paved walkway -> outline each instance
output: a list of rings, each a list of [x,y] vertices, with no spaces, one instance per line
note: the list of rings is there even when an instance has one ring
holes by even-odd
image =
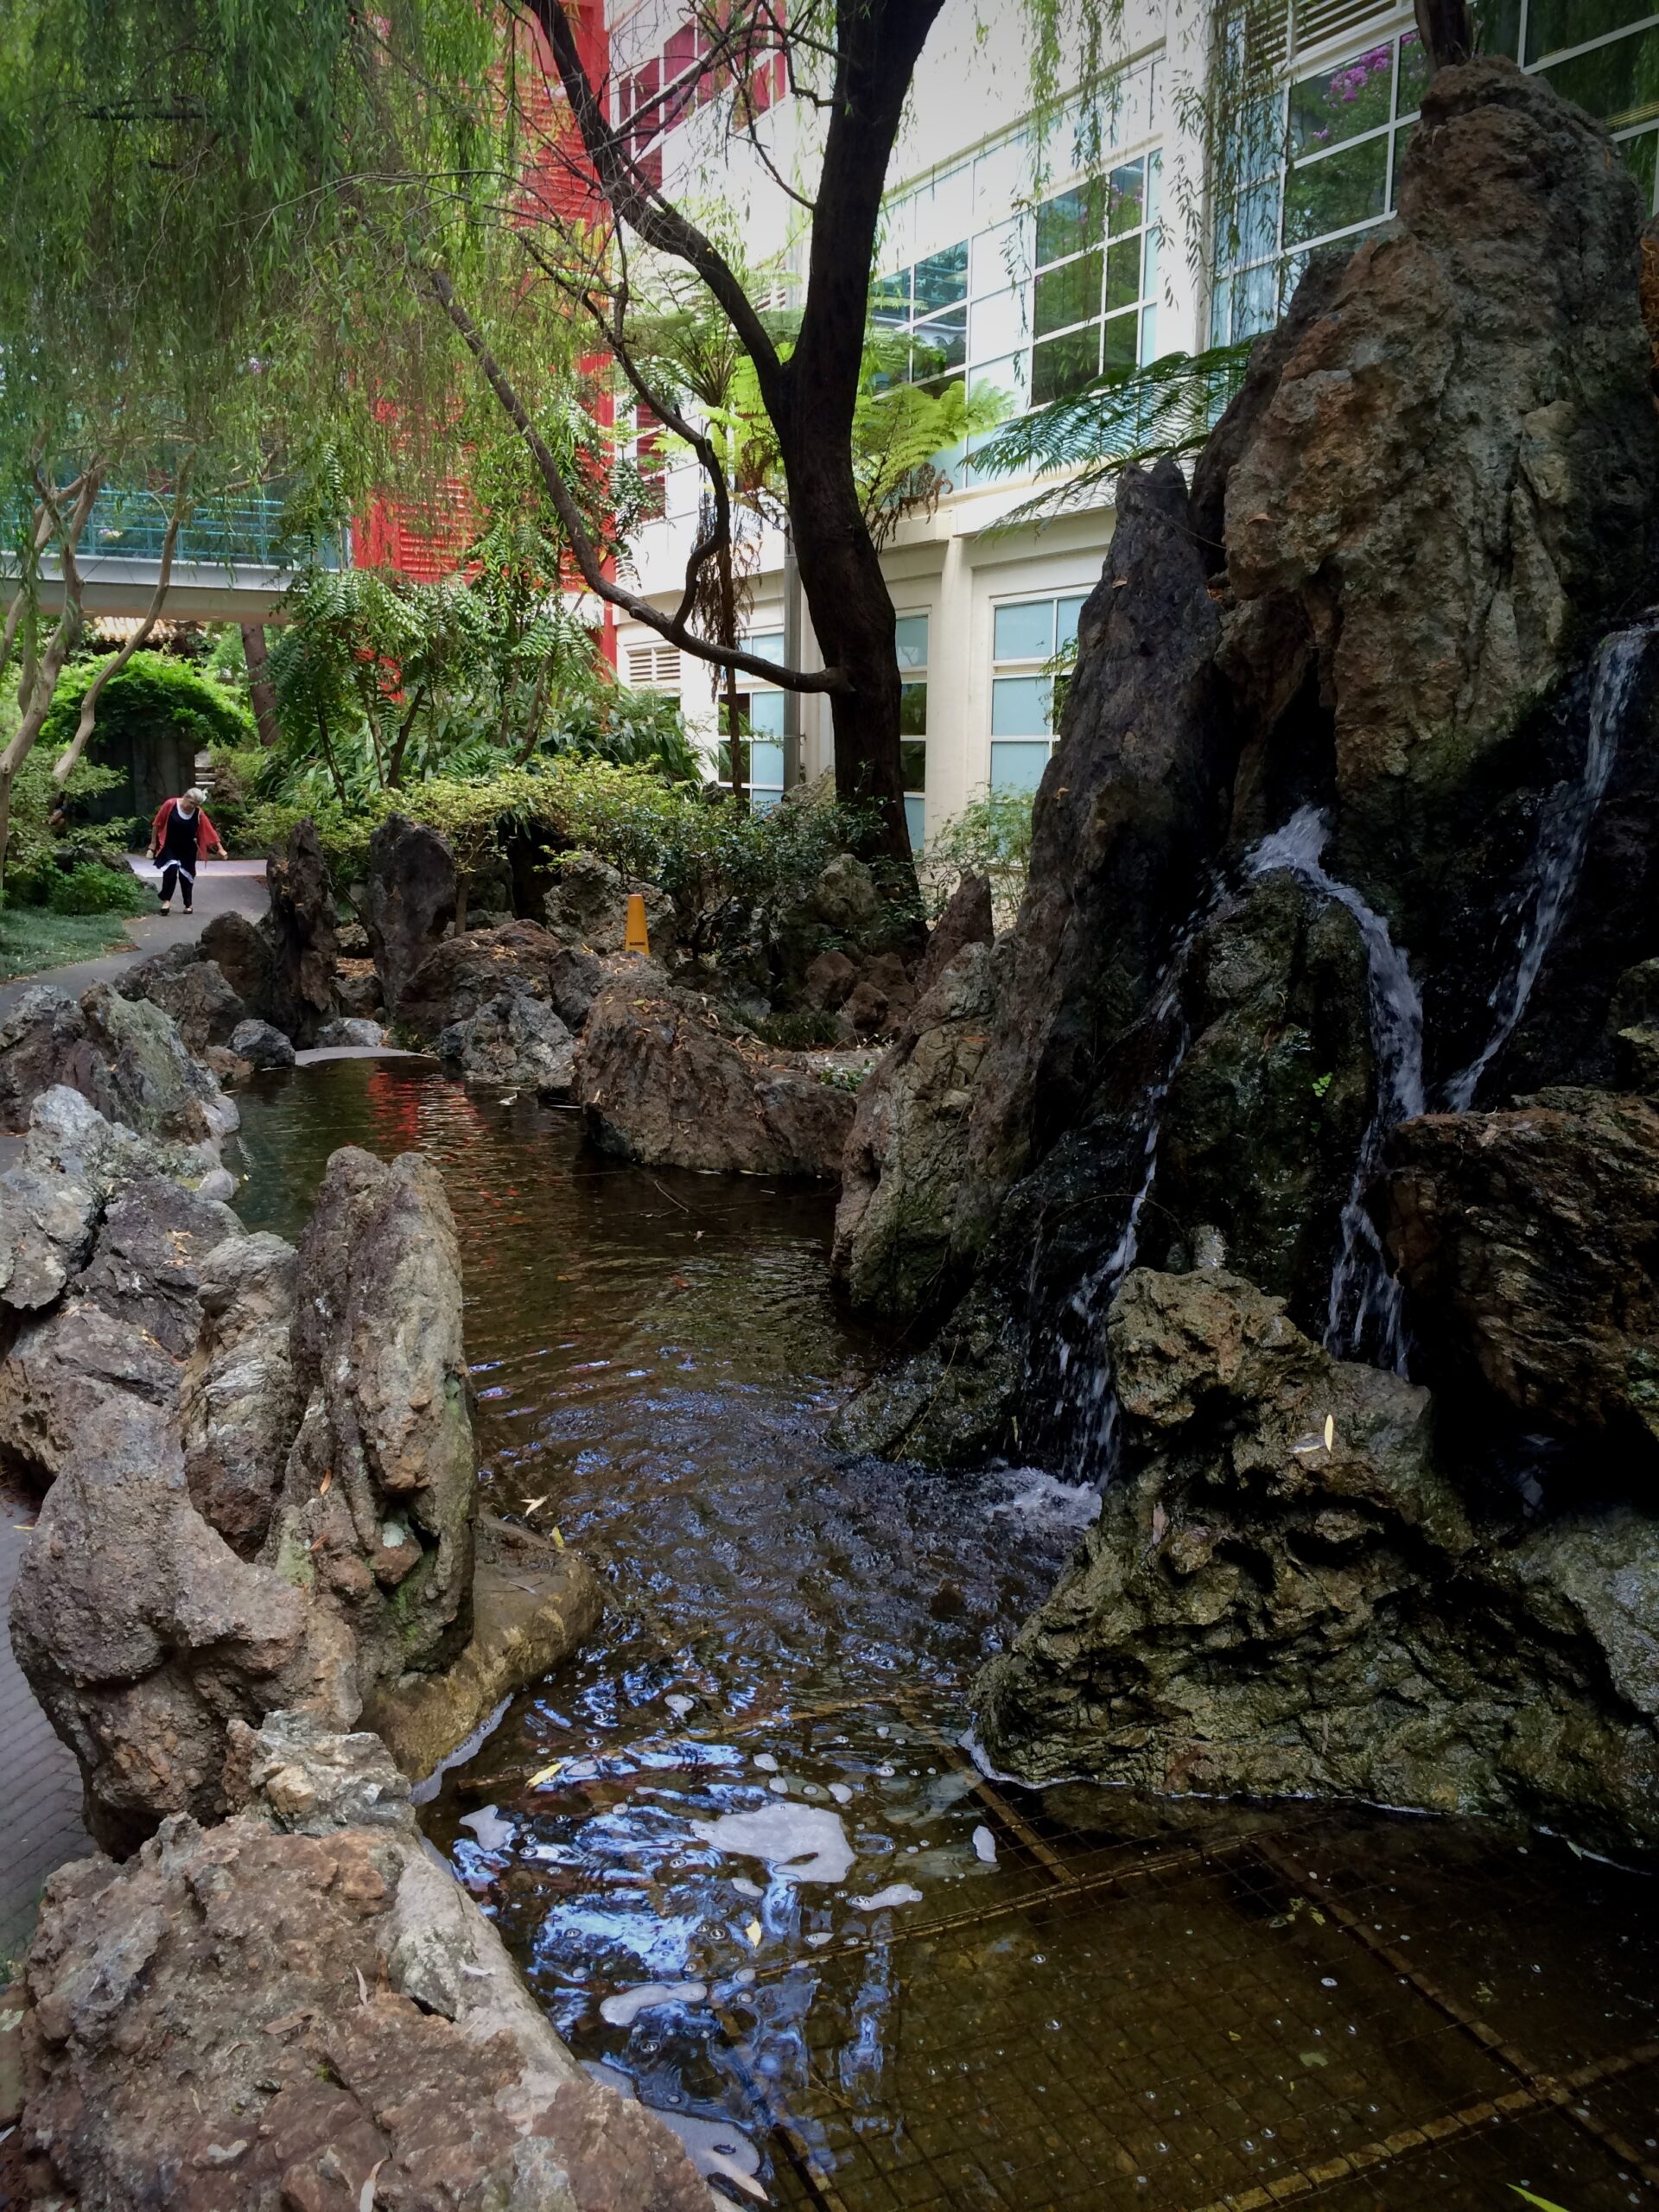
[[[33,983],[48,982],[77,996],[94,983],[110,980],[170,944],[194,940],[214,917],[234,909],[256,920],[267,911],[264,860],[204,862],[197,876],[194,912],[187,917],[176,901],[170,917],[156,912],[135,918],[127,926],[132,945],[92,959],[0,983],[0,1019],[3,1017]],[[129,867],[146,883],[156,883],[158,874],[141,856],[129,855]]]
[[[4,1840],[0,1844],[0,1986],[9,1979],[8,1966],[22,1955],[31,1935],[39,1893],[48,1874],[66,1860],[92,1850],[81,1821],[81,1784],[76,1759],[55,1733],[36,1702],[15,1661],[9,1637],[0,1642],[0,1773],[5,1777],[6,1802]],[[9,1611],[11,1590],[30,1536],[24,1529],[35,1518],[34,1510],[7,1488],[0,1488],[0,1607]]]

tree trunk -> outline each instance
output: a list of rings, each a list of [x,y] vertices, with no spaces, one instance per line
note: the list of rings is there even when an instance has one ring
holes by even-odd
[[[1471,59],[1475,50],[1474,30],[1467,0],[1415,0],[1415,16],[1419,35],[1433,68],[1461,64]]]
[[[264,747],[274,746],[280,733],[275,690],[268,672],[268,649],[264,625],[246,622],[240,628],[250,684],[250,695],[260,743]]]

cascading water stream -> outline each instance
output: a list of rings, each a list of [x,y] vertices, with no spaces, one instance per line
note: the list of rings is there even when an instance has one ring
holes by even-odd
[[[1310,804],[1255,848],[1247,864],[1255,874],[1282,869],[1347,910],[1359,925],[1368,963],[1368,998],[1377,1101],[1358,1154],[1341,1220],[1342,1239],[1331,1283],[1325,1344],[1338,1356],[1363,1357],[1403,1372],[1407,1348],[1400,1286],[1392,1274],[1363,1198],[1388,1128],[1424,1111],[1422,1005],[1405,955],[1393,942],[1386,920],[1369,906],[1355,888],[1332,877],[1320,861],[1330,828],[1323,811]]]
[[[1618,750],[1619,734],[1654,628],[1644,626],[1616,633],[1605,640],[1599,652],[1591,702],[1584,762],[1578,783],[1564,805],[1544,817],[1532,868],[1535,890],[1513,973],[1492,992],[1489,1005],[1497,1015],[1497,1024],[1480,1053],[1446,1086],[1446,1104],[1455,1112],[1468,1111],[1486,1069],[1507,1044],[1519,1023],[1578,886],[1592,825],[1605,792]]]

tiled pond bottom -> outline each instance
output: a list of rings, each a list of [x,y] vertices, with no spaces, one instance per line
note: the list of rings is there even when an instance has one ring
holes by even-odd
[[[834,1459],[821,1441],[827,1412],[871,1354],[829,1298],[822,1193],[613,1167],[583,1149],[572,1117],[471,1092],[405,1062],[334,1064],[259,1085],[244,1097],[248,1224],[295,1233],[332,1147],[423,1148],[443,1172],[461,1238],[485,1503],[576,1543],[607,1574],[612,1605],[594,1645],[512,1708],[426,1809],[428,1831],[498,1923],[543,2004],[577,2053],[720,2152],[727,2196],[836,2212],[1029,2212],[1327,2204],[1351,2212],[1515,2207],[1519,2186],[1570,2212],[1659,2204],[1659,1886],[1527,1834],[1302,1805],[1147,1804],[1077,1787],[1032,1795],[982,1783],[960,1750],[973,1675],[1052,1583],[1088,1500],[1029,1471],[957,1481]],[[744,1847],[782,1821],[829,1846],[812,1880],[779,1868],[793,1844]]]

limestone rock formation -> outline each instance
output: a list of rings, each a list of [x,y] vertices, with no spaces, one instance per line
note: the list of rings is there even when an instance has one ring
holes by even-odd
[[[852,1100],[843,1092],[755,1047],[747,1051],[722,1031],[716,1014],[696,996],[650,979],[643,971],[608,984],[594,1003],[576,1057],[576,1095],[586,1110],[589,1131],[603,1149],[647,1165],[785,1176],[832,1177],[838,1174],[853,1116]]]
[[[408,1674],[368,1698],[361,1719],[382,1738],[403,1772],[417,1780],[429,1775],[517,1688],[544,1680],[597,1627],[604,1604],[602,1587],[591,1568],[575,1553],[506,1522],[486,1516],[478,1522],[470,1640],[451,1665],[439,1673]]]
[[[267,932],[234,908],[207,921],[196,942],[201,957],[218,966],[232,990],[241,1000],[245,1014],[262,1019],[272,1019],[272,981],[273,950]]]
[[[314,1043],[317,1030],[334,1012],[334,976],[338,948],[332,888],[315,823],[308,818],[296,824],[284,854],[268,860],[266,878],[270,906],[262,930],[270,950],[270,978],[263,1011],[266,1018],[302,1049]]]
[[[546,1001],[571,1031],[581,1028],[602,982],[603,971],[596,955],[565,944],[537,923],[517,920],[492,930],[472,931],[448,939],[431,952],[407,983],[399,1003],[398,1020],[416,1036],[429,1041],[450,1026],[468,1020],[485,1005],[509,989]]]
[[[187,1143],[215,1142],[236,1126],[238,1116],[211,1074],[188,1052],[175,1021],[158,1005],[124,999],[107,983],[90,988],[78,1002],[51,985],[29,990],[0,1027],[0,1127],[20,1132],[27,1128],[32,1103],[44,1091],[60,1084],[78,1091],[104,1116],[142,1135]]]
[[[544,898],[547,928],[564,943],[582,947],[602,957],[624,951],[629,895],[639,894],[644,902],[651,957],[666,962],[675,946],[675,916],[672,900],[658,887],[645,881],[627,880],[616,868],[588,854],[563,855],[552,885]]]
[[[294,1065],[296,1048],[290,1038],[271,1022],[251,1018],[239,1023],[227,1041],[232,1054],[255,1070],[275,1070]]]
[[[1109,1324],[1122,1403],[1122,1462],[1076,1564],[978,1686],[985,1749],[997,1767],[1035,1781],[1081,1773],[1165,1793],[1343,1794],[1397,1806],[1538,1818],[1600,1848],[1659,1844],[1659,1599],[1651,1524],[1624,1510],[1526,1528],[1482,1525],[1435,1461],[1427,1392],[1390,1374],[1334,1360],[1296,1331],[1279,1301],[1221,1270],[1172,1277],[1141,1269],[1128,1277]]]
[[[575,1039],[552,1006],[527,990],[510,988],[480,1004],[472,1014],[440,1032],[432,1047],[441,1060],[474,1079],[563,1096],[571,1090],[575,1061]]]
[[[444,939],[455,919],[459,880],[453,849],[438,831],[395,814],[376,828],[369,845],[366,918],[369,943],[388,1014],[397,1019],[406,984],[431,950]]]
[[[19,1162],[0,1175],[0,1304],[25,1312],[50,1306],[89,1255],[99,1204],[97,1193],[86,1184]]]
[[[990,947],[982,943],[967,944],[925,992],[895,1043],[861,1086],[843,1164],[842,1192],[836,1215],[831,1270],[856,1305],[894,1319],[908,1318],[937,1301],[945,1278],[952,1221],[963,1173],[974,1085],[988,1049],[995,1003]]]
[[[239,1738],[244,1809],[218,1827],[176,1815],[122,1868],[99,1858],[78,1861],[51,1878],[27,1969],[27,2101],[22,2123],[31,2203],[142,2212],[165,2174],[169,2200],[199,2212],[359,2212],[365,2204],[498,2206],[504,2212],[707,2212],[709,2196],[681,2142],[647,2111],[592,2082],[559,2041],[517,1975],[493,1926],[422,1844],[400,1777],[372,1736],[324,1736],[287,1719]]]
[[[242,1556],[256,1555],[267,1534],[300,1413],[292,1367],[291,1344],[297,1295],[297,1255],[293,1247],[271,1233],[242,1234],[238,1226],[210,1250],[200,1266],[196,1287],[200,1321],[181,1387],[181,1418],[185,1478],[190,1497],[203,1518]]]
[[[203,955],[199,942],[172,945],[128,970],[116,983],[120,995],[130,1000],[148,1000],[173,1019],[188,1052],[200,1058],[210,1046],[228,1045],[232,1030],[246,1017],[248,1009],[215,960]]]
[[[369,1019],[348,1016],[334,1019],[323,1025],[317,1034],[317,1046],[321,1048],[375,1050],[386,1045],[386,1033],[379,1023]]]
[[[1391,1135],[1384,1204],[1387,1243],[1408,1286],[1422,1373],[1442,1387],[1491,1390],[1538,1430],[1597,1436],[1645,1467],[1659,1439],[1659,1109],[1649,1100],[1583,1090],[1547,1090],[1505,1112],[1429,1116],[1401,1125]]]
[[[964,872],[956,889],[928,934],[925,949],[915,973],[913,986],[918,996],[925,994],[962,951],[975,944],[992,944],[995,934],[992,889],[988,877],[973,871]]]
[[[340,1720],[348,1655],[300,1589],[264,1567],[240,1560],[194,1509],[187,1490],[173,1405],[110,1389],[84,1402],[73,1440],[37,1516],[36,1532],[21,1567],[10,1608],[12,1646],[38,1700],[82,1767],[87,1827],[106,1849],[130,1850],[171,1810],[214,1819],[224,1810],[224,1757],[227,1724],[287,1705],[305,1705]]]
[[[262,1555],[283,1579],[308,1592],[350,1634],[356,1697],[412,1669],[433,1669],[455,1656],[469,1636],[475,1471],[461,1332],[460,1263],[452,1217],[436,1168],[414,1154],[386,1164],[352,1147],[333,1154],[298,1251],[300,1294],[291,1338],[293,1385],[302,1411]]]

